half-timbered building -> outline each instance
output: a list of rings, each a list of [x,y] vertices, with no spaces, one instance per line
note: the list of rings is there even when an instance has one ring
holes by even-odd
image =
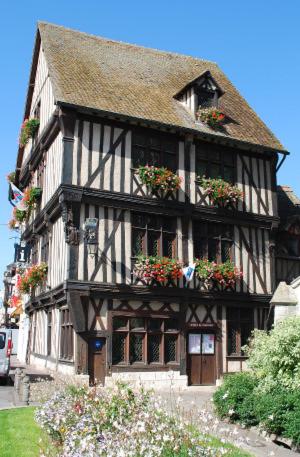
[[[22,231],[22,239],[31,244],[31,263],[47,262],[48,272],[46,284],[35,290],[25,306],[31,322],[29,356],[30,362],[71,374],[89,374],[90,378],[108,382],[110,378],[138,379],[161,384],[170,379],[179,385],[194,384],[214,384],[225,373],[245,369],[245,359],[242,349],[252,329],[266,327],[270,299],[276,285],[274,243],[279,220],[277,207],[276,170],[280,159],[288,153],[250,107],[215,63],[185,56],[103,39],[47,23],[39,23],[35,43],[24,118],[36,117],[40,121],[38,133],[24,148],[19,148],[17,162],[17,183],[20,188],[35,186],[42,188],[42,197]],[[139,254],[180,259],[186,266],[197,258],[207,258],[216,262],[232,261],[243,273],[243,278],[229,287],[222,287],[215,283],[204,284],[196,276],[189,282],[182,278],[164,285],[144,282],[133,273],[133,266]],[[162,196],[143,185],[136,170],[143,165],[166,167],[182,178],[179,190]],[[197,178],[204,175],[211,178],[219,177],[239,187],[245,196],[236,206],[219,207],[213,205]],[[227,113],[223,129],[215,130],[196,118],[197,108],[204,106],[220,106]]]

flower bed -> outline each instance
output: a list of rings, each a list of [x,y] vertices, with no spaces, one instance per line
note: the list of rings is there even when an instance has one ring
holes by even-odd
[[[33,265],[20,274],[17,281],[17,288],[20,294],[28,294],[32,292],[37,286],[41,285],[45,282],[47,275],[48,267],[46,263],[39,264]]]
[[[195,270],[196,276],[202,281],[207,282],[213,280],[217,282],[223,286],[229,286],[235,284],[236,281],[242,278],[242,273],[231,261],[227,261],[223,263],[218,263],[211,261],[207,259],[196,259],[195,262],[196,263]]]
[[[213,204],[220,206],[226,206],[231,203],[236,204],[239,199],[240,201],[243,197],[243,193],[238,187],[234,186],[220,178],[213,178],[197,177],[198,180],[201,187],[206,190]]]
[[[48,434],[57,445],[58,455],[62,457],[110,457],[213,457],[241,455],[213,438],[200,433],[177,413],[172,416],[166,412],[166,406],[153,394],[144,390],[134,391],[124,384],[119,384],[113,388],[78,388],[70,386],[65,390],[56,394],[40,408],[36,411],[36,419],[38,423]]]
[[[177,175],[171,171],[164,167],[156,167],[146,165],[148,166],[140,166],[137,171],[141,182],[151,189],[153,191],[174,192],[180,188],[181,178]]]
[[[211,128],[216,129],[220,128],[220,127],[224,121],[226,116],[225,115],[222,111],[215,107],[211,107],[203,108],[199,107],[199,108],[196,115],[198,119],[210,126]]]
[[[182,269],[182,263],[177,260],[164,257],[148,257],[143,255],[138,257],[134,267],[134,272],[136,276],[142,279],[148,283],[155,281],[161,284],[165,284],[169,280],[176,280],[183,276]]]
[[[25,119],[22,125],[21,130],[19,142],[20,146],[23,147],[27,144],[30,139],[34,137],[39,127],[40,121],[37,119],[33,118],[31,119]]]

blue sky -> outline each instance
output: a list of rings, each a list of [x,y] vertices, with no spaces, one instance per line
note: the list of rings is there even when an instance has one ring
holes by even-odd
[[[13,234],[5,225],[10,218],[11,207],[7,200],[7,184],[4,176],[15,167],[19,128],[22,120],[37,20],[48,21],[90,33],[155,48],[183,53],[217,62],[249,103],[291,153],[278,175],[278,183],[291,185],[300,197],[299,164],[300,144],[299,140],[300,120],[299,110],[300,104],[299,78],[300,68],[300,40],[298,31],[300,19],[300,2],[296,0],[283,1],[273,0],[253,0],[249,2],[238,0],[209,1],[197,0],[148,1],[60,0],[43,1],[29,0],[25,2],[4,2],[1,6],[0,29],[1,65],[0,81],[1,101],[0,125],[1,137],[0,184],[2,199],[0,218],[0,275],[13,256]]]

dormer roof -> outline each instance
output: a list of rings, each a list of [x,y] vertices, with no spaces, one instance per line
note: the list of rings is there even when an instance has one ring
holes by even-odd
[[[212,76],[210,71],[206,71],[200,75],[192,81],[191,81],[174,96],[178,98],[185,92],[190,88],[193,87],[202,86],[205,81],[207,81],[211,84],[212,88],[212,90],[216,90],[218,94],[219,98],[220,97],[224,94],[224,90],[220,87],[216,80]]]
[[[43,22],[38,24],[38,30],[48,67],[56,102],[92,110],[105,114],[117,115],[123,118],[138,120],[175,128],[204,133],[214,136],[222,136],[278,151],[285,150],[278,140],[251,108],[216,64],[205,60],[114,41],[90,35]],[[189,85],[195,83],[208,73],[222,94],[222,107],[230,118],[234,120],[226,128],[226,133],[212,131],[208,126],[196,124],[195,119],[176,98],[177,94]]]

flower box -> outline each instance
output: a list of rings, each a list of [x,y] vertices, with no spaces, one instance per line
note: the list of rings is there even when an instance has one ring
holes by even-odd
[[[13,183],[13,184],[15,183],[16,173],[13,171],[6,175],[6,178],[9,183]]]
[[[39,199],[40,199],[42,192],[41,188],[37,187],[32,187],[30,188],[26,188],[24,192],[24,194],[23,201],[28,209],[29,214],[35,206]]]
[[[28,294],[32,292],[36,287],[41,285],[45,282],[47,275],[48,267],[46,263],[42,263],[40,264],[33,265],[21,273],[18,278],[17,283],[17,288],[20,294]]]
[[[240,279],[244,276],[242,273],[231,261],[227,261],[223,263],[218,263],[211,261],[207,259],[196,259],[195,273],[198,278],[202,281],[206,283],[213,281],[225,287],[233,285]]]
[[[152,256],[146,256],[142,255],[138,257],[134,266],[134,272],[137,277],[143,280],[147,283],[155,282],[159,283],[163,285],[172,280],[176,280],[182,277],[182,263],[177,260],[164,257]]]
[[[163,193],[173,192],[179,189],[181,182],[181,178],[176,174],[164,167],[157,167],[151,166],[145,165],[147,166],[140,166],[137,170],[141,182],[151,189],[154,192],[165,192]]]
[[[236,204],[239,200],[243,199],[243,193],[238,187],[234,186],[220,178],[212,178],[198,177],[198,181],[200,185],[203,189],[207,191],[207,194],[210,198],[213,204],[216,205],[225,207],[232,203]]]
[[[31,119],[25,119],[22,125],[21,130],[19,142],[20,146],[22,147],[26,146],[31,137],[33,139],[39,127],[40,122],[39,119],[33,118]]]
[[[200,106],[196,114],[198,120],[199,120],[205,123],[210,127],[213,129],[217,129],[221,127],[224,121],[226,116],[225,115],[222,111],[215,107],[202,108]]]

